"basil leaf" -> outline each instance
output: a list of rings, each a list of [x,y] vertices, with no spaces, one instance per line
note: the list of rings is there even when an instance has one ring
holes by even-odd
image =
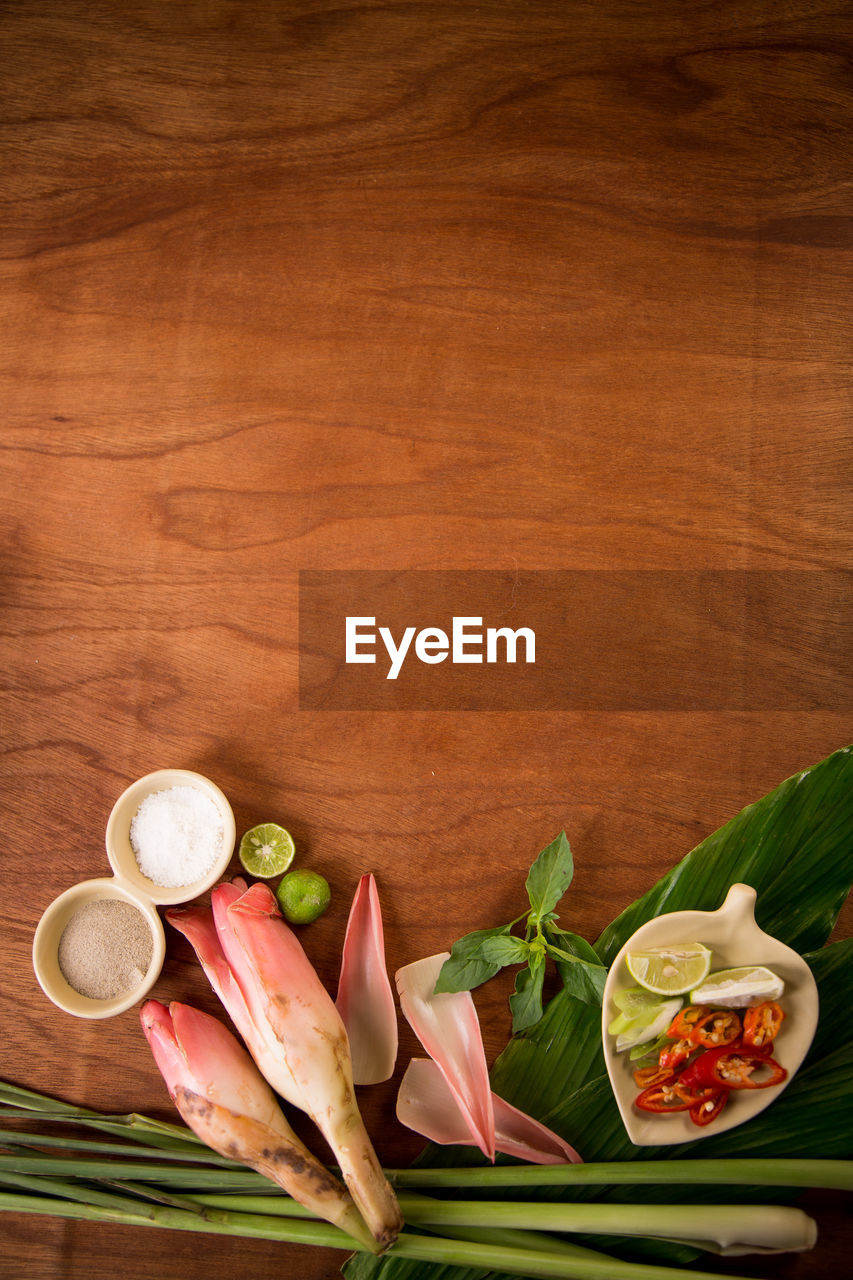
[[[603,994],[608,970],[598,964],[593,965],[549,943],[548,951],[555,959],[559,974],[567,993],[585,1003],[598,1005],[602,1004]]]
[[[545,955],[531,955],[527,967],[519,971],[516,977],[514,994],[508,999],[512,1013],[512,1029],[514,1034],[534,1025],[541,1019],[543,1011],[542,1002],[542,995],[545,972]]]
[[[530,944],[523,939],[508,934],[483,939],[478,953],[486,961],[504,966],[519,963],[527,963],[530,956]]]
[[[547,951],[555,960],[560,977],[567,992],[585,1003],[601,1004],[607,972],[591,945],[580,936],[548,924],[545,928]]]
[[[540,921],[551,913],[566,891],[573,877],[573,858],[565,831],[561,831],[558,837],[539,854],[531,867],[526,880],[526,887],[534,921]]]
[[[450,957],[445,962],[441,970],[434,990],[436,994],[464,991],[480,985],[495,975],[502,968],[503,961],[491,959],[483,955],[481,949],[484,942],[508,934],[511,925],[506,925],[495,928],[473,931],[455,942],[451,949]]]
[[[601,961],[595,950],[587,940],[576,934],[559,928],[549,923],[544,927],[547,940],[571,955],[594,965],[601,965]]]

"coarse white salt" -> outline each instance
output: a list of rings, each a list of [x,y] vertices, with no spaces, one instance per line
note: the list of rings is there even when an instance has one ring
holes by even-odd
[[[130,842],[141,872],[159,886],[171,888],[192,884],[207,874],[213,867],[222,850],[224,830],[220,813],[212,799],[195,786],[176,786],[152,793],[141,802],[130,824]]]

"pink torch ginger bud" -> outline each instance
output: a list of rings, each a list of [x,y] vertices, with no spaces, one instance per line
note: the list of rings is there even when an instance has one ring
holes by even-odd
[[[200,906],[170,909],[166,914],[170,923],[184,935],[191,944],[213,989],[219,997],[262,1074],[282,1097],[304,1111],[300,1091],[288,1072],[278,1044],[259,1007],[257,1022],[224,953],[211,909]],[[231,884],[220,885],[213,893],[212,900],[223,921],[226,908],[246,891],[245,881],[236,880]]]
[[[351,908],[344,942],[336,1005],[347,1031],[352,1059],[354,1080],[357,1085],[373,1084],[389,1079],[394,1071],[398,1046],[398,1030],[395,1004],[385,962],[383,926],[376,882],[372,874],[361,877]]]
[[[152,999],[141,1007],[141,1024],[170,1094],[183,1119],[202,1141],[220,1154],[239,1161],[272,1180],[315,1214],[338,1226],[374,1252],[378,1247],[343,1185],[321,1165],[290,1128],[272,1092],[243,1047],[220,1021],[190,1006],[173,1001],[168,1008]]]
[[[403,1224],[398,1205],[372,1147],[356,1102],[347,1035],[341,1018],[292,930],[283,922],[270,887],[258,882],[246,891],[235,885],[220,885],[210,896],[221,957],[215,953],[209,931],[196,920],[187,928],[187,912],[169,912],[169,918],[196,945],[209,977],[244,1038],[260,1070],[280,1095],[306,1112],[319,1127],[333,1151],[352,1197],[380,1248],[390,1246]]]

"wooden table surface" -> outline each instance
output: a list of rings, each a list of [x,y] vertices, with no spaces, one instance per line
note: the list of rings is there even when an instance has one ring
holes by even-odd
[[[379,878],[390,969],[517,912],[528,862],[564,826],[576,855],[570,926],[590,938],[699,840],[778,782],[851,740],[850,698],[830,686],[812,704],[750,705],[748,684],[717,707],[549,707],[526,711],[299,709],[299,570],[538,570],[824,571],[849,569],[849,11],[832,0],[671,3],[667,0],[457,0],[457,4],[240,0],[6,0],[0,7],[4,68],[2,88],[3,783],[0,930],[3,1077],[99,1109],[175,1115],[132,1010],[104,1023],[73,1020],[47,1002],[32,977],[30,942],[41,912],[62,888],[105,872],[104,829],[113,802],[131,780],[160,766],[195,768],[224,788],[242,829],[271,818],[293,831],[300,861],[328,875],[334,903],[304,938],[322,976],[334,986],[349,898],[362,871]],[[3,1215],[0,1276],[44,1280],[335,1275],[342,1255],[162,1232]],[[404,1028],[396,1080],[364,1092],[364,1110],[383,1161],[408,1162],[422,1146],[394,1120],[395,1084],[416,1043]],[[830,1203],[814,1255],[751,1264],[756,1276],[804,1280],[836,1274],[853,1241]],[[156,995],[216,1007],[184,944],[173,935]],[[506,986],[477,993],[490,1061],[508,1040]],[[797,660],[805,678],[822,665],[821,627]],[[672,659],[663,636],[652,661],[658,679]]]

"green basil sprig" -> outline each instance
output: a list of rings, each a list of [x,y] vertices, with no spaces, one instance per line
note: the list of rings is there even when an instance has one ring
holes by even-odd
[[[454,943],[450,956],[442,968],[435,989],[436,993],[469,990],[487,981],[508,965],[523,965],[516,976],[514,992],[510,999],[514,1033],[528,1029],[538,1022],[543,1012],[542,994],[548,956],[553,959],[563,984],[569,994],[587,1003],[600,1005],[607,972],[591,945],[579,936],[561,928],[555,909],[570,885],[574,871],[572,853],[566,834],[563,830],[554,841],[541,851],[528,872],[526,886],[530,909],[505,925],[471,932]],[[525,921],[523,937],[511,931],[521,921]]]

